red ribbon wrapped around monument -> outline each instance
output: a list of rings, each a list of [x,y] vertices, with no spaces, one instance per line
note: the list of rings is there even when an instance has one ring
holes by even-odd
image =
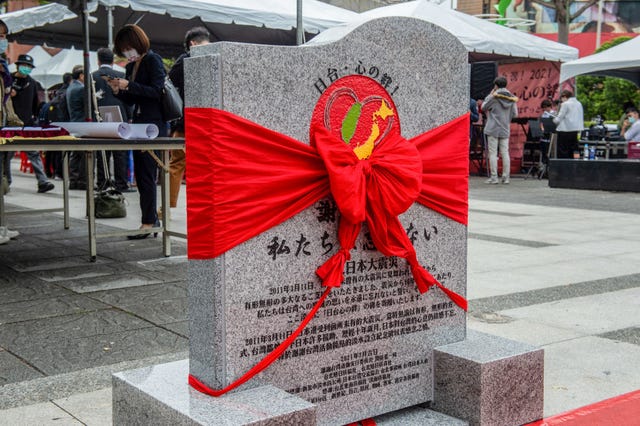
[[[439,286],[460,308],[467,309],[467,300],[443,286],[419,263],[414,248],[397,216],[405,211],[416,201],[462,224],[467,225],[468,167],[468,114],[409,140],[397,135],[388,135],[379,142],[368,159],[360,160],[349,146],[321,126],[311,128],[311,146],[223,110],[204,108],[186,108],[186,119],[188,186],[188,254],[190,259],[208,259],[216,257],[237,245],[283,222],[325,197],[332,195],[341,213],[338,235],[341,248],[316,271],[327,290],[342,284],[344,264],[349,258],[362,222],[366,221],[376,248],[386,256],[400,256],[408,261],[419,291],[424,293],[433,285]],[[190,376],[190,383],[203,392],[218,395],[230,390],[214,391]],[[286,348],[279,347],[251,370],[253,376],[274,360],[259,368],[281,348],[280,355]],[[287,341],[295,339],[303,327],[302,323],[298,329]],[[311,318],[311,313],[302,322],[306,325]]]

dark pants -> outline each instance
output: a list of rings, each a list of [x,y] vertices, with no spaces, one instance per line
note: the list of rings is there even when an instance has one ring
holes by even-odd
[[[565,132],[557,131],[557,158],[572,159],[574,151],[578,151],[578,147],[577,143],[578,139],[578,131],[570,132]]]
[[[45,173],[49,178],[58,177],[62,177],[62,152],[58,151],[48,151],[44,153],[44,159]]]
[[[69,159],[69,176],[70,186],[82,189],[86,188],[87,178],[86,157],[84,151],[71,151]]]
[[[9,186],[12,182],[11,167],[11,161],[15,154],[15,152],[2,152],[4,153],[0,153],[0,157],[3,168],[3,176],[6,176]]]
[[[111,177],[116,189],[120,191],[127,190],[128,186],[127,172],[128,170],[128,151],[106,151],[106,162],[108,167],[110,158],[113,157],[114,169],[114,176]],[[104,170],[102,158],[102,151],[98,151],[96,163],[97,169],[97,174],[96,179],[98,188],[103,188],[105,185],[105,178],[106,174]]]
[[[141,224],[155,224],[157,220],[157,184],[156,182],[158,170],[158,165],[151,155],[145,151],[133,151],[134,171],[137,187],[140,196],[141,220]]]

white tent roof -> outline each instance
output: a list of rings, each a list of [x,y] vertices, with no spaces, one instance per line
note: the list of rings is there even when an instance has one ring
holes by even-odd
[[[575,76],[584,74],[601,75],[623,78],[630,80],[640,87],[640,36],[627,41],[598,53],[565,63],[561,65],[560,82],[564,81]]]
[[[50,60],[52,56],[44,49],[40,46],[35,46],[26,53],[31,56],[34,60],[35,65],[37,66]],[[15,63],[9,64],[9,71],[13,73],[16,69]]]
[[[551,41],[453,10],[425,0],[419,0],[395,4],[374,9],[361,13],[359,17],[352,22],[334,27],[327,30],[312,39],[309,43],[313,44],[337,40],[365,21],[382,17],[393,16],[415,17],[430,22],[443,28],[453,34],[467,48],[473,61],[506,58],[506,57],[565,62],[578,58],[578,49]]]
[[[0,15],[0,19],[7,25],[10,33],[17,33],[24,30],[75,18],[77,16],[65,6],[55,3],[52,3],[41,6],[18,10]]]
[[[34,62],[36,66],[30,75],[39,82],[46,88],[62,82],[63,73],[71,72],[74,66],[79,65],[83,65],[83,51],[72,48],[63,50],[43,63]],[[90,52],[90,66],[92,71],[98,69],[97,60],[97,56],[96,52]],[[114,65],[114,68],[124,72],[124,68]]]
[[[213,41],[223,40],[275,44],[295,44],[295,28],[297,24],[296,1],[291,0],[92,0],[88,4],[88,9],[97,21],[90,24],[90,34],[92,49],[108,45],[108,28],[107,7],[113,6],[114,33],[125,24],[137,23],[145,30],[151,41],[153,49],[162,54],[181,53],[184,35],[187,30],[198,25],[207,27],[211,33]],[[21,42],[61,47],[78,46],[82,43],[81,20],[64,5],[53,3],[46,5],[0,15],[16,38]],[[340,23],[347,22],[357,17],[357,13],[316,0],[303,0],[303,26],[306,33],[312,35]]]
[[[297,14],[295,1],[269,0],[124,0],[92,0],[88,6],[89,10],[96,10],[97,3],[107,6],[128,7],[137,11],[146,11],[157,14],[168,14],[176,18],[187,19],[198,17],[205,22],[234,23],[240,25],[264,26],[268,28],[289,29],[296,27],[296,18]],[[316,0],[303,0],[303,24],[306,31],[317,33],[334,25],[353,19],[357,13]]]

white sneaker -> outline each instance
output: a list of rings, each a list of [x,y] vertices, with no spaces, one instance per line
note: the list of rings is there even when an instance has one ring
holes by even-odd
[[[505,184],[509,184],[510,182],[509,177],[503,177],[502,179],[502,183]]]
[[[9,230],[8,228],[4,226],[0,226],[0,236],[2,237],[6,237],[9,239],[14,239],[20,235],[18,231]]]
[[[499,182],[499,180],[495,177],[494,177],[487,179],[485,182],[485,184],[498,184]]]
[[[0,235],[0,245],[2,245],[8,243],[10,240],[10,238],[5,236]]]

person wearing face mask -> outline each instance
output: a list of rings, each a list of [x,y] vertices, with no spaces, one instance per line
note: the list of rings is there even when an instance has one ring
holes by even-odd
[[[29,75],[35,66],[33,59],[30,55],[23,54],[18,56],[16,63],[17,70],[13,75],[13,80],[11,94],[14,110],[25,126],[35,126],[37,121],[38,114],[40,107],[39,92],[38,83]],[[42,159],[39,152],[35,151],[27,151],[26,153],[31,163],[38,183],[37,188],[37,193],[44,193],[54,189],[54,184],[49,181],[44,171]]]
[[[152,123],[157,125],[159,130],[159,137],[167,136],[168,132],[167,123],[162,119],[161,96],[166,75],[161,57],[150,49],[150,41],[145,32],[137,25],[131,24],[125,26],[119,30],[115,37],[114,44],[114,51],[117,55],[125,57],[128,61],[126,68],[125,78],[105,78],[115,96],[131,107],[133,111],[132,123]],[[156,180],[158,166],[153,157],[146,151],[133,151],[134,171],[137,188],[140,195],[141,221],[141,229],[145,229],[159,226],[157,211],[157,189]],[[127,237],[130,239],[142,239],[148,237],[150,233],[143,233]]]
[[[631,107],[626,110],[627,119],[623,123],[621,131],[621,136],[625,138],[626,141],[640,141],[640,127],[639,112],[635,107]]]

